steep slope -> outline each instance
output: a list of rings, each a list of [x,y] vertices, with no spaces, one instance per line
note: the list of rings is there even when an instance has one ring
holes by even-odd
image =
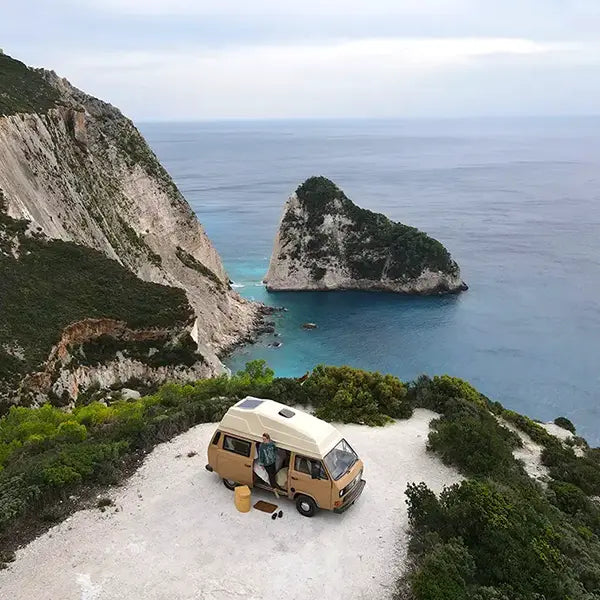
[[[29,221],[11,219],[3,210],[0,196],[0,405],[0,414],[11,404],[35,404],[48,400],[57,405],[69,405],[83,391],[115,384],[125,385],[133,382],[160,383],[170,380],[183,381],[209,375],[212,370],[190,335],[195,317],[183,290],[143,281],[117,262],[98,251],[70,242],[49,239],[41,233],[29,230]]]
[[[31,69],[6,55],[0,55],[0,185],[9,217],[31,221],[31,228],[55,239],[77,243],[99,251],[118,262],[143,280],[184,288],[197,318],[193,334],[205,359],[215,373],[223,369],[216,354],[249,335],[258,322],[260,307],[242,299],[231,289],[221,260],[191,209],[131,121],[115,108],[76,89],[52,72]]]
[[[323,177],[312,177],[303,183],[287,201],[275,242],[265,283],[269,291],[355,289],[388,291],[412,294],[433,294],[452,293],[468,289],[460,277],[460,269],[441,243],[412,227],[390,221],[387,217],[356,206],[334,183]]]

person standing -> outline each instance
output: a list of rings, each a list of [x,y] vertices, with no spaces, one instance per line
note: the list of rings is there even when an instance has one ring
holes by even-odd
[[[271,439],[269,433],[263,433],[262,439],[262,443],[260,444],[258,461],[260,465],[264,466],[269,478],[269,483],[278,498],[276,478],[276,465],[277,449],[274,443]]]

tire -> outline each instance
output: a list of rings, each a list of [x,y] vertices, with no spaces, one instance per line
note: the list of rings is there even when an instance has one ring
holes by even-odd
[[[311,517],[315,514],[318,509],[317,505],[313,499],[305,495],[299,495],[296,499],[296,508],[300,514],[307,517]]]
[[[233,490],[240,485],[232,480],[231,480],[224,478],[223,479],[223,483],[227,489],[234,491]]]

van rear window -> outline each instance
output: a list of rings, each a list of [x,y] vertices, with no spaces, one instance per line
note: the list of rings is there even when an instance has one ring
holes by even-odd
[[[244,440],[239,439],[225,434],[223,444],[223,449],[243,456],[249,457],[251,448],[251,442]]]

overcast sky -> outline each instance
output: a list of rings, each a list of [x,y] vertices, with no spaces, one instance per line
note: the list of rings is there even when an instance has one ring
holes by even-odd
[[[0,48],[30,65],[52,68],[77,86],[116,105],[136,120],[182,120],[228,118],[347,117],[440,117],[500,115],[575,115],[600,113],[600,0],[84,0],[0,0]]]

